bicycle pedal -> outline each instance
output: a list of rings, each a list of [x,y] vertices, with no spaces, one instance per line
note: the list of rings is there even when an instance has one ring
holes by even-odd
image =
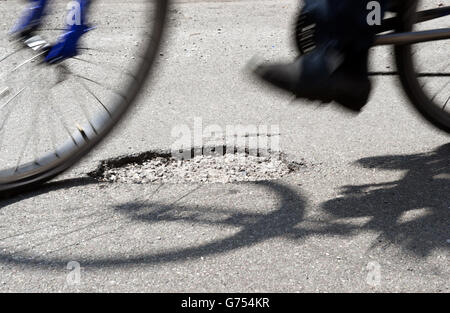
[[[50,49],[51,45],[48,42],[38,35],[36,35],[29,38],[24,41],[24,44],[30,48],[35,51],[41,51]]]
[[[312,51],[316,46],[316,24],[310,12],[306,12],[303,10],[299,13],[295,27],[295,41],[297,45],[300,55],[304,55]]]

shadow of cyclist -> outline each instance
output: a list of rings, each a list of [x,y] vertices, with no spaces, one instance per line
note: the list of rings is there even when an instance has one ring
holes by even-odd
[[[269,239],[286,235],[294,231],[295,225],[302,221],[306,203],[301,192],[279,182],[261,181],[247,184],[264,190],[279,201],[273,209],[265,213],[246,213],[238,211],[227,212],[227,219],[218,219],[207,217],[212,214],[224,213],[207,205],[200,207],[195,206],[133,201],[112,207],[116,212],[124,215],[133,220],[138,220],[149,225],[163,221],[169,221],[190,222],[194,224],[208,224],[217,226],[226,225],[240,227],[239,231],[226,237],[188,247],[182,247],[165,251],[157,252],[140,253],[126,258],[120,255],[108,257],[93,257],[83,261],[83,267],[100,268],[115,266],[139,264],[156,264],[179,261],[211,255],[221,254],[225,252],[252,246]],[[71,261],[70,257],[55,257],[48,255],[33,254],[32,252],[11,252],[6,249],[0,252],[0,264],[22,264],[33,267],[47,268],[56,266],[63,268]],[[11,199],[6,202],[0,202],[0,209],[15,202],[60,188],[65,189],[93,183],[91,179],[62,181],[57,183],[50,183],[31,193]],[[190,216],[178,217],[177,212],[190,212]],[[51,241],[61,240],[58,235],[52,235]],[[196,186],[190,193],[199,190]]]
[[[307,200],[300,189],[278,182],[258,182],[249,184],[262,189],[278,200],[272,209],[266,213],[259,212],[257,204],[250,204],[255,210],[246,211],[222,211],[207,204],[201,207],[182,203],[164,203],[148,201],[133,201],[113,206],[114,211],[133,221],[140,221],[150,226],[155,223],[166,222],[187,222],[194,225],[229,226],[239,227],[239,231],[223,238],[169,250],[141,253],[125,258],[120,255],[105,257],[93,257],[84,261],[83,267],[98,268],[138,264],[157,264],[180,261],[204,256],[221,254],[225,252],[252,246],[273,238],[283,238],[299,242],[311,236],[321,234],[327,236],[337,235],[351,237],[367,230],[382,233],[374,245],[389,243],[400,246],[422,257],[427,255],[437,248],[447,247],[448,229],[450,222],[449,206],[450,202],[450,143],[428,153],[400,156],[386,156],[361,159],[357,163],[366,168],[371,168],[407,171],[402,179],[381,184],[356,185],[343,187],[342,197],[325,202],[322,207],[333,215],[331,219],[312,226],[304,225]],[[65,267],[72,257],[44,256],[27,253],[12,253],[6,250],[0,253],[0,264],[11,263],[43,268],[56,266]],[[38,191],[11,200],[5,203],[0,203],[0,207],[53,190],[69,188],[95,183],[89,179],[48,184]],[[362,226],[355,226],[351,223],[340,223],[339,218],[353,218],[366,216],[369,220]],[[54,235],[52,240],[64,239]],[[197,187],[189,192],[199,192]]]
[[[402,179],[379,184],[358,185],[342,186],[342,197],[331,200],[323,204],[323,208],[337,218],[368,217],[369,221],[360,230],[371,230],[382,233],[373,246],[385,246],[391,244],[397,245],[421,257],[427,256],[435,249],[441,247],[448,247],[450,219],[450,144],[446,144],[431,152],[411,155],[374,157],[361,159],[356,163],[366,168],[372,168],[388,170],[402,170],[407,171]]]

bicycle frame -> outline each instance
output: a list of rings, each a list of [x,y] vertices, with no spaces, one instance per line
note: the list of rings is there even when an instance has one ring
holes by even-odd
[[[395,45],[410,44],[431,41],[450,39],[450,28],[442,28],[440,29],[435,29],[422,31],[399,33],[390,33],[376,36],[374,46],[385,45]],[[419,23],[439,18],[450,15],[450,6],[416,12],[416,19],[415,23]],[[382,23],[375,32],[378,34],[389,31],[394,30],[398,22],[397,17],[391,17],[393,18],[384,19]]]

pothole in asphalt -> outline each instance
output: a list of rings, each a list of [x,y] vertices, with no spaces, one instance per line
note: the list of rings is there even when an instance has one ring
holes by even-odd
[[[189,158],[184,158],[173,157],[170,152],[160,151],[151,151],[138,154],[129,155],[102,161],[97,170],[88,174],[100,181],[105,182],[131,183],[138,184],[161,183],[224,183],[258,181],[273,180],[281,178],[294,172],[307,165],[303,162],[289,161],[283,153],[262,152],[252,153],[235,149],[230,153],[224,146],[220,150],[214,148],[192,149]],[[227,151],[219,154],[215,151]]]

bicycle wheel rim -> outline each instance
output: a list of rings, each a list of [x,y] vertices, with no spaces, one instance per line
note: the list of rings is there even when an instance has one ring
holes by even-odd
[[[450,72],[450,68],[448,52],[433,54],[433,59],[428,58],[427,64],[432,64],[436,69],[421,70],[419,65],[426,59],[420,52],[426,44],[428,51],[440,49],[432,49],[431,45],[442,46],[448,45],[448,40],[411,45],[399,45],[395,47],[396,62],[398,69],[401,82],[406,94],[414,107],[426,120],[436,127],[450,134],[450,79],[443,74]],[[414,30],[414,15],[420,5],[420,1],[416,1],[406,10],[402,10],[400,14],[401,23],[396,31],[403,32],[408,32]],[[444,60],[444,67],[436,65],[440,60]],[[430,84],[432,78],[434,85]],[[446,23],[450,17],[446,17]],[[434,78],[432,74],[435,74]]]

